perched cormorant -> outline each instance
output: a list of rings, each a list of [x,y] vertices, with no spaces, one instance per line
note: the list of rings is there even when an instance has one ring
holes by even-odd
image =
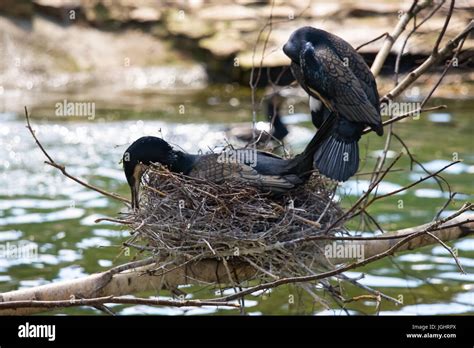
[[[251,149],[233,150],[234,151],[254,151],[250,153],[244,153],[239,162],[234,160],[239,157],[235,152],[233,159],[225,156],[226,152],[219,154],[190,154],[174,149],[165,141],[159,137],[148,136],[140,138],[130,145],[123,155],[123,166],[126,178],[131,190],[133,208],[138,208],[139,196],[139,188],[142,175],[150,163],[159,163],[167,167],[171,171],[184,174],[193,177],[203,178],[213,182],[219,183],[229,180],[238,180],[273,194],[281,194],[306,182],[313,170],[313,158],[316,151],[323,141],[331,126],[331,122],[327,122],[312,139],[303,152],[292,159],[285,159],[269,153]]]
[[[370,126],[379,136],[383,134],[383,130],[380,113],[379,97],[374,76],[360,54],[348,43],[339,37],[325,31],[310,27],[302,27],[294,32],[283,48],[284,53],[291,59],[291,69],[294,76],[305,91],[309,94],[312,119],[314,124],[318,129],[327,118],[336,118],[331,130],[331,134],[318,149],[315,154],[314,163],[319,172],[332,179],[339,181],[346,181],[357,172],[359,161],[359,155],[358,142],[366,126]]]

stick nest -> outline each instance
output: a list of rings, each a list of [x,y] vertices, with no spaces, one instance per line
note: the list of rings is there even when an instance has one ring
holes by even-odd
[[[259,278],[266,279],[311,275],[332,268],[324,255],[324,246],[328,240],[305,240],[309,237],[331,235],[342,232],[341,228],[331,228],[331,232],[325,231],[342,213],[341,207],[332,200],[335,185],[315,173],[306,184],[279,197],[272,196],[238,182],[228,182],[219,184],[174,173],[160,166],[151,166],[142,178],[140,210],[130,216],[134,233],[132,238],[134,245],[147,254],[151,253],[157,256],[165,263],[178,266],[189,261],[197,261],[203,259],[214,259],[227,262],[247,263],[256,269]]]

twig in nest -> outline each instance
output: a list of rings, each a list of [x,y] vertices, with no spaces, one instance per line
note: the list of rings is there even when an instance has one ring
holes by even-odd
[[[405,237],[396,243],[391,247],[385,251],[365,259],[362,261],[352,263],[346,266],[343,266],[330,271],[314,275],[307,276],[286,278],[258,285],[244,290],[239,293],[214,299],[221,301],[230,301],[253,293],[261,290],[273,288],[285,284],[304,282],[309,282],[327,278],[337,275],[352,269],[357,268],[378,260],[395,253],[399,248],[413,239],[433,231],[437,229],[441,225],[451,220],[460,215],[464,212],[472,209],[472,204],[466,204],[455,213],[444,219],[435,222],[426,227],[422,231],[411,234]]]
[[[126,220],[111,218],[99,218],[93,221],[96,223],[99,223],[103,221],[112,222],[120,224],[128,225],[132,223],[132,222]]]
[[[319,235],[324,231],[323,226],[329,224],[342,213],[338,205],[331,201],[334,193],[332,189],[327,189],[327,180],[314,174],[306,185],[280,197],[273,197],[238,182],[228,182],[219,184],[170,172],[165,168],[158,166],[149,169],[144,176],[144,184],[158,190],[145,190],[142,195],[141,210],[131,213],[129,219],[133,222],[132,227],[143,244],[153,248],[152,253],[178,266],[190,259],[198,260],[207,258],[220,260],[228,270],[236,261],[250,264],[260,271],[259,277],[284,277],[297,274],[307,274],[305,265],[312,265],[317,268],[321,266],[319,262],[326,262],[325,258],[321,257],[317,242],[313,241],[296,244],[286,243],[302,236],[303,231],[306,236]],[[239,286],[232,277],[231,272],[227,272],[234,286]],[[295,209],[286,209],[291,199]],[[333,229],[331,234],[339,230]]]

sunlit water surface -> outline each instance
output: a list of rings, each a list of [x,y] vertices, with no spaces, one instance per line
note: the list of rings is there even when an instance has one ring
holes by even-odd
[[[13,256],[0,258],[0,291],[31,287],[56,281],[75,278],[102,271],[128,260],[119,254],[121,243],[128,237],[128,230],[110,223],[95,223],[96,218],[108,216],[114,217],[126,208],[119,203],[86,189],[61,175],[57,170],[45,164],[45,159],[25,127],[23,114],[4,112],[0,115],[0,241],[3,246],[32,242],[39,246],[37,258]],[[145,110],[132,106],[113,107],[109,104],[97,109],[95,119],[54,117],[54,103],[45,103],[31,110],[36,134],[56,162],[66,164],[69,172],[105,189],[125,195],[129,194],[119,161],[128,144],[142,135],[159,135],[188,151],[207,150],[224,145],[226,140],[235,141],[228,131],[230,123],[247,121],[251,118],[248,91],[240,91],[238,100],[225,91],[217,96],[214,89],[211,97],[202,92],[181,96],[162,97],[163,105],[153,105]],[[441,246],[428,247],[379,261],[345,275],[355,278],[364,275],[361,283],[404,301],[403,307],[383,301],[379,313],[387,315],[474,314],[474,239],[470,237],[450,244],[459,252],[459,259],[468,274],[462,275],[447,251]],[[458,196],[443,215],[447,215],[473,197],[472,181],[474,170],[474,161],[472,136],[474,129],[468,110],[472,110],[472,102],[451,102],[448,116],[433,114],[396,125],[394,130],[404,138],[417,158],[429,170],[434,171],[451,162],[456,155],[464,161],[450,168],[445,176]],[[430,221],[449,196],[448,192],[441,192],[433,179],[374,205],[370,211],[387,231],[412,226]],[[332,308],[326,309],[317,304],[302,290],[293,286],[285,286],[275,290],[249,297],[245,302],[247,314],[317,314],[322,315],[375,314],[375,301],[361,301],[349,304],[344,312],[322,290],[320,295],[332,302]],[[112,309],[122,314],[237,314],[237,310],[206,308],[176,308],[110,305]],[[388,193],[420,178],[425,173],[416,165],[411,172],[406,155],[396,167],[404,170],[391,173],[378,190],[379,194]],[[287,143],[292,151],[299,152],[311,137],[313,129],[305,116],[285,117],[285,122],[292,123]],[[361,141],[361,173],[370,171],[383,145],[383,139],[371,134]],[[368,176],[358,176],[343,185],[337,195],[344,206],[350,205],[369,186]],[[203,288],[191,290],[188,298],[213,296],[217,289]],[[100,313],[90,308],[71,308],[59,312],[72,314]],[[344,293],[347,297],[362,294],[361,290],[345,284]],[[368,234],[368,227],[354,221],[350,228]],[[395,139],[388,161],[402,148]],[[184,98],[188,111],[181,115],[178,110]],[[288,304],[289,294],[297,295],[297,302]],[[306,106],[300,103],[298,107],[304,113]]]

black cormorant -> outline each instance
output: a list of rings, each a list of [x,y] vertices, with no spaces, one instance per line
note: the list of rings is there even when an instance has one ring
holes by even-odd
[[[327,118],[337,118],[333,124],[331,134],[317,150],[314,159],[314,165],[321,173],[330,178],[339,181],[346,181],[357,172],[359,161],[359,155],[358,142],[366,126],[370,126],[378,135],[383,135],[383,130],[380,113],[379,97],[375,79],[363,58],[351,45],[339,37],[325,31],[310,27],[302,27],[294,32],[283,48],[284,53],[291,59],[291,69],[294,76],[305,91],[309,94],[312,119],[314,124],[318,129]]]
[[[232,161],[221,154],[189,154],[172,148],[167,142],[160,138],[151,136],[147,136],[140,138],[130,145],[123,155],[123,166],[126,178],[132,192],[132,208],[138,208],[139,194],[139,189],[141,178],[148,165],[152,163],[160,163],[172,171],[193,177],[203,178],[213,182],[220,183],[227,180],[238,180],[273,194],[281,194],[306,182],[313,170],[313,158],[316,151],[328,134],[332,122],[327,122],[312,139],[303,152],[292,159],[285,159],[269,153],[250,149],[234,150],[235,151],[254,151],[253,156],[243,155],[241,161]]]

